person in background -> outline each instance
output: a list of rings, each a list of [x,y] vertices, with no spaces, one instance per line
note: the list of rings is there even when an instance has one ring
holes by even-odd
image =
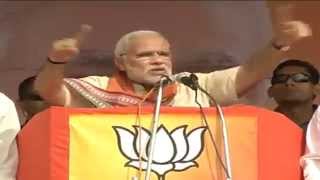
[[[20,108],[22,112],[23,118],[21,121],[22,126],[23,126],[36,114],[40,112],[49,107],[49,104],[45,102],[42,98],[36,91],[34,88],[34,83],[36,76],[32,76],[25,79],[19,84],[18,91],[18,99],[17,103]]]
[[[290,59],[278,65],[276,69],[274,70],[271,82],[272,86],[270,87],[268,92],[270,97],[274,98],[278,105],[275,110],[275,111],[285,115],[303,129],[306,139],[305,154],[301,159],[301,164],[303,168],[305,180],[318,180],[320,177],[320,110],[317,104],[314,104],[314,100],[320,92],[319,84],[319,72],[313,65],[305,61],[293,59]]]
[[[20,129],[20,125],[18,116],[16,110],[16,108],[12,100],[2,93],[0,93],[0,180],[16,180],[16,174],[18,162],[18,154],[16,141],[15,139]]]
[[[268,91],[270,97],[271,97],[276,101],[278,105],[274,111],[281,113],[285,115],[294,122],[305,131],[307,130],[307,127],[310,120],[318,106],[313,103],[316,97],[319,86],[318,84],[319,80],[319,75],[318,71],[314,66],[307,62],[301,60],[291,59],[280,63],[275,69],[271,81],[271,86]]]

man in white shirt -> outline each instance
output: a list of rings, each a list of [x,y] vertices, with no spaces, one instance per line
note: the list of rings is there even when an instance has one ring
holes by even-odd
[[[74,107],[96,107],[137,105],[150,91],[163,75],[170,76],[172,72],[172,55],[169,41],[160,32],[150,31],[135,31],[127,34],[120,38],[114,50],[114,61],[117,68],[116,73],[110,78],[105,76],[88,78],[66,82],[64,78],[64,70],[65,64],[78,55],[80,50],[80,46],[85,36],[90,30],[91,26],[83,26],[81,30],[75,37],[62,39],[54,42],[45,65],[38,75],[35,84],[35,88],[44,99],[52,105],[56,105]],[[274,36],[266,47],[262,49],[250,58],[246,63],[236,67],[221,71],[217,71],[206,74],[199,74],[199,82],[201,86],[213,96],[217,98],[219,103],[227,105],[233,103],[261,80],[265,78],[277,65],[281,56],[296,42],[306,37],[311,36],[311,30],[308,25],[300,21],[287,20],[277,25],[277,29]],[[192,92],[184,86],[177,84],[165,89],[164,97],[167,104],[173,106],[197,106],[193,100],[185,102],[188,97],[192,97]],[[200,103],[204,106],[210,106],[209,99],[202,94],[203,97]],[[147,99],[147,102],[154,103],[153,99]]]
[[[309,123],[306,134],[306,147],[304,156],[301,159],[301,164],[304,170],[304,174],[305,180],[316,180],[320,179],[320,108],[317,108],[317,109],[313,115]]]
[[[16,180],[16,174],[18,162],[18,155],[17,146],[15,138],[20,129],[20,125],[18,117],[15,106],[12,100],[11,100],[4,94],[0,93],[0,180]]]

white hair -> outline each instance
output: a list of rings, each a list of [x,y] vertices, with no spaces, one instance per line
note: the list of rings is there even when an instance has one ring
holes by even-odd
[[[164,36],[160,33],[155,31],[147,30],[140,30],[136,31],[130,32],[124,35],[120,38],[116,44],[114,51],[114,56],[118,58],[119,57],[123,54],[127,52],[130,42],[133,38],[140,36],[147,35],[156,35],[160,36],[164,38]]]

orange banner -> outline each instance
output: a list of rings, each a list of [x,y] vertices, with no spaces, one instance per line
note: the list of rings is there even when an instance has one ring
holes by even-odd
[[[49,126],[44,124],[44,112],[34,119],[19,136],[19,144],[22,160],[19,169],[18,179],[23,180],[90,180],[113,179],[126,180],[144,179],[150,145],[150,140],[153,108],[144,108],[139,116],[137,113],[137,108],[85,109],[52,108],[50,114],[54,120],[48,122]],[[223,108],[228,129],[233,180],[299,180],[301,175],[299,164],[299,157],[301,153],[301,147],[302,131],[289,120],[282,115],[262,109],[249,106],[238,106]],[[151,179],[156,180],[201,179],[220,180],[225,179],[225,168],[223,143],[222,138],[221,123],[216,117],[216,112],[214,108],[204,109],[204,115],[196,108],[171,108],[163,107],[161,111],[159,127],[157,128],[155,148],[153,159]],[[26,169],[29,160],[26,154],[33,148],[33,151],[40,151],[39,147],[31,147],[26,143],[34,130],[42,128],[49,128],[48,156],[45,152],[40,156],[35,158],[34,167],[40,166],[42,157],[49,159],[48,171],[42,171],[51,174],[35,175]],[[209,122],[209,127],[205,127],[204,118]],[[212,134],[215,142],[211,141],[209,130]]]
[[[69,174],[70,180],[105,179],[130,179],[139,175],[138,169],[146,170],[147,164],[147,152],[150,142],[152,115],[148,113],[140,116],[141,125],[143,128],[139,130],[136,113],[134,112],[123,114],[87,114],[75,113],[70,116],[70,170]],[[153,175],[153,179],[178,179],[193,180],[197,178],[204,179],[222,179],[223,174],[222,167],[217,158],[208,134],[208,130],[204,125],[201,115],[197,112],[184,111],[183,113],[170,112],[162,113],[160,120],[160,125],[157,131],[156,142],[154,156],[154,162],[152,167]],[[247,180],[255,180],[257,176],[256,127],[256,118],[250,117],[228,116],[228,126],[232,135],[230,132],[230,146],[237,151],[231,152],[232,156],[235,177],[241,177],[240,174],[244,174]],[[220,155],[223,151],[221,132],[214,113],[208,113],[206,116],[217,143]],[[246,170],[241,168],[240,172],[236,167],[246,161]],[[141,161],[139,165],[139,154],[142,153]],[[141,137],[141,144],[139,147],[139,137]]]

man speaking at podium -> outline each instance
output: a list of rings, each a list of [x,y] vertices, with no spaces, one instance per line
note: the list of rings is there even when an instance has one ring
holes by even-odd
[[[46,101],[53,105],[72,107],[97,107],[120,106],[133,106],[143,102],[145,105],[152,104],[156,99],[152,90],[155,85],[160,81],[162,76],[172,76],[172,54],[169,41],[160,33],[153,31],[137,31],[131,32],[123,36],[118,42],[115,47],[114,54],[114,62],[117,69],[112,77],[101,76],[94,76],[77,79],[70,79],[64,78],[64,72],[65,64],[67,63],[79,54],[80,46],[83,42],[92,28],[88,25],[82,25],[80,30],[74,37],[58,40],[54,42],[48,56],[47,61],[43,68],[39,73],[35,82],[35,88]],[[311,35],[311,30],[308,25],[300,21],[294,21],[287,18],[281,18],[283,22],[279,22],[275,26],[274,36],[268,45],[255,54],[243,65],[228,69],[209,73],[197,73],[199,80],[199,84],[212,96],[216,98],[217,102],[223,105],[231,104],[244,94],[257,83],[268,75],[275,68],[283,53],[290,49],[291,45],[300,40]],[[173,106],[198,106],[195,102],[193,96],[194,91],[184,85],[177,83],[170,83],[164,87],[164,96],[162,100],[164,105]],[[204,94],[200,94],[198,100],[205,108],[211,105],[209,98]]]

